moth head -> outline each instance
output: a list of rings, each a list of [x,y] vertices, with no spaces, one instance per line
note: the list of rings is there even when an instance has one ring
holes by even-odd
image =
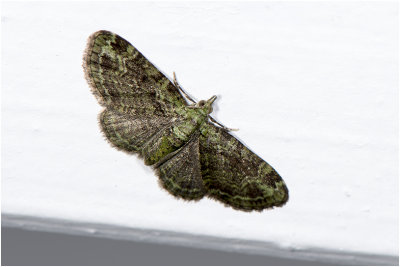
[[[206,100],[202,100],[197,103],[196,102],[196,107],[203,110],[206,114],[210,114],[213,110],[212,105],[215,100],[216,100],[217,96],[212,96],[209,100],[205,101]]]

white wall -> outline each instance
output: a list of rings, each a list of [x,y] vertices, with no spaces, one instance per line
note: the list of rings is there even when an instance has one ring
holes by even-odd
[[[34,2],[2,2],[2,213],[24,215],[143,228],[149,228],[273,242],[285,248],[302,249],[317,247],[338,250],[393,255],[398,255],[398,7],[396,2],[273,2]],[[101,109],[87,86],[81,65],[87,36],[100,29],[110,30],[126,38],[165,73],[171,76],[174,70],[185,89],[199,100],[218,94],[214,116],[227,126],[241,129],[235,135],[279,171],[289,187],[291,198],[285,207],[258,213],[245,213],[227,208],[219,203],[206,199],[193,203],[176,200],[158,187],[156,175],[137,158],[112,149],[100,134],[96,116]]]

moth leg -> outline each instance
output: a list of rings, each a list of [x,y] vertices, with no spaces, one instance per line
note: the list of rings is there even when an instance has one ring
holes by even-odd
[[[207,190],[204,185],[201,172],[199,145],[199,140],[198,136],[195,136],[185,145],[179,150],[171,156],[167,156],[165,161],[162,160],[160,165],[156,164],[156,170],[160,180],[160,185],[169,192],[176,197],[185,199],[186,200],[197,200],[202,198],[206,194]]]
[[[229,128],[223,125],[214,119],[213,117],[209,116],[210,120],[214,123],[218,125],[224,129],[228,131],[237,131],[240,129],[234,128]]]
[[[183,93],[186,98],[195,104],[197,102],[191,98],[183,89],[179,84],[177,80],[175,72],[173,72],[173,82],[176,87]]]

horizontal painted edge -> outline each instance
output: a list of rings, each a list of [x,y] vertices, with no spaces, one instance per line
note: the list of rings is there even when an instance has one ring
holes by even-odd
[[[18,228],[48,232],[69,234],[83,236],[102,237],[119,240],[129,240],[139,242],[153,243],[215,250],[277,257],[287,259],[324,262],[334,265],[380,265],[395,266],[399,265],[399,260],[398,256],[386,255],[377,255],[328,250],[321,248],[312,248],[302,249],[284,248],[272,243],[250,240],[226,238],[204,235],[196,235],[184,233],[152,229],[147,229],[131,228],[117,225],[99,224],[84,222],[69,221],[59,219],[2,213],[2,227]]]

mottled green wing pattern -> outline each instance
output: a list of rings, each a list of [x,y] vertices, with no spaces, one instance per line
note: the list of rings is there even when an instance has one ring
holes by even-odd
[[[176,86],[166,77],[135,48],[127,41],[115,34],[107,31],[100,31],[91,35],[85,52],[83,65],[87,81],[100,104],[105,107],[99,117],[100,126],[105,136],[114,147],[129,153],[136,153],[143,158],[146,165],[151,165],[155,168],[160,179],[160,185],[174,196],[188,200],[197,200],[207,196],[218,200],[236,209],[246,211],[261,210],[285,204],[288,199],[288,190],[283,180],[273,168],[227,132],[226,128],[220,128],[209,122],[212,105],[217,96],[212,97],[208,100],[188,105],[179,91],[180,86],[175,82]]]
[[[255,154],[225,130],[208,123],[204,125],[200,139],[200,158],[203,182],[208,191],[208,196],[216,199],[236,209],[248,211],[255,210],[261,210],[275,206],[282,206],[288,199],[288,190],[284,182],[280,176],[270,165]]]
[[[150,62],[135,48],[128,42],[116,34],[106,31],[98,31],[90,36],[84,56],[83,63],[86,78],[91,87],[92,91],[98,100],[106,109],[100,114],[99,119],[102,131],[113,146],[127,152],[140,153],[148,140],[162,129],[170,125],[172,121],[181,116],[175,112],[177,108],[185,106],[186,102],[176,87]]]
[[[160,182],[161,186],[171,193],[174,196],[188,200],[195,200],[200,199],[205,195],[207,191],[203,183],[200,165],[199,142],[198,134],[196,135],[184,146],[171,155],[161,163],[156,166],[158,175],[160,178]]]
[[[166,77],[134,47],[124,39],[113,33],[106,31],[100,31],[93,34],[89,37],[88,45],[85,52],[83,65],[87,79],[94,93],[98,100],[103,106],[136,115],[142,115],[169,116],[176,115],[174,111],[177,107],[185,106],[186,102],[178,90],[167,77]]]

